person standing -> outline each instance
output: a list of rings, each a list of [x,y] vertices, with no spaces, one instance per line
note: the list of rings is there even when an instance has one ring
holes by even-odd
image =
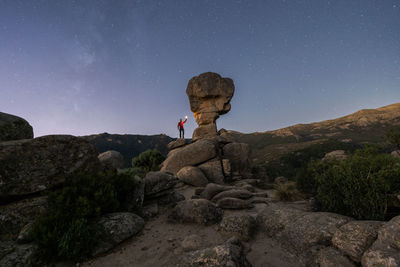
[[[179,138],[184,138],[184,123],[188,122],[187,121],[187,116],[186,116],[184,121],[183,122],[181,118],[179,122],[178,123],[178,127],[177,125],[179,132]]]

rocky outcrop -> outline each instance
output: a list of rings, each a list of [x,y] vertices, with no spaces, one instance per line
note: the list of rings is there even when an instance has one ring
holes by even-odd
[[[383,225],[379,230],[377,239],[367,251],[363,254],[362,259],[362,265],[367,267],[380,266],[400,266],[400,216],[396,216],[388,222]]]
[[[383,224],[383,222],[375,221],[352,221],[340,227],[335,233],[332,240],[333,245],[345,254],[349,256],[352,260],[356,262],[360,262],[363,254],[372,244],[376,239],[378,234],[378,230]]]
[[[122,212],[120,213],[113,213],[102,216],[98,222],[99,226],[100,224],[104,230],[104,233],[98,247],[95,248],[93,254],[91,255],[96,256],[107,251],[128,238],[139,233],[143,229],[144,225],[144,220],[140,217],[132,213]]]
[[[19,197],[39,192],[56,187],[63,183],[68,176],[79,171],[94,172],[101,170],[101,165],[97,157],[97,152],[93,146],[83,139],[71,136],[54,135],[25,140],[4,142],[0,143],[0,200],[6,202],[15,197]]]
[[[193,140],[202,139],[200,138],[217,136],[217,131],[215,122],[220,115],[225,114],[230,111],[231,106],[230,101],[234,93],[234,85],[232,80],[228,78],[222,78],[219,74],[208,72],[192,78],[189,82],[186,91],[186,93],[189,99],[191,110],[194,114],[196,121],[199,126],[193,133]]]
[[[169,143],[168,144],[167,146],[169,150],[172,150],[183,146],[187,144],[187,143],[186,139],[182,138],[180,138],[176,139],[176,140]]]
[[[208,180],[204,174],[199,168],[190,166],[187,166],[183,168],[177,173],[177,178],[187,184],[198,187],[202,187],[207,185],[208,184]]]
[[[324,161],[327,160],[344,160],[348,158],[348,156],[344,150],[336,150],[325,154],[325,155],[322,160]]]
[[[164,266],[173,267],[201,266],[205,266],[238,267],[250,267],[251,265],[246,258],[244,251],[243,246],[239,239],[235,238],[231,238],[223,244],[213,247],[194,251],[186,253],[180,256],[176,259],[172,260]]]
[[[204,173],[207,178],[209,182],[211,182],[219,184],[223,184],[225,180],[223,169],[223,167],[220,160],[216,159],[215,160],[211,160],[198,166],[199,169]]]
[[[195,166],[205,162],[216,157],[217,153],[216,147],[214,143],[208,140],[200,140],[196,142],[183,147],[172,150],[168,155],[167,159],[162,163],[161,171],[169,171],[175,174],[182,168],[188,166]]]
[[[98,157],[101,163],[108,167],[114,168],[117,169],[122,169],[124,166],[124,159],[121,153],[117,152],[119,151],[109,150],[111,151],[108,151],[101,153]]]
[[[25,120],[19,117],[9,114],[0,112],[0,142],[5,141],[17,140],[24,139],[29,139],[33,138],[33,129],[31,125]]]
[[[223,211],[210,201],[203,199],[192,199],[190,200],[186,200],[181,202],[174,208],[169,216],[169,219],[174,222],[189,223],[194,223],[198,224],[209,225],[217,223],[222,219]]]

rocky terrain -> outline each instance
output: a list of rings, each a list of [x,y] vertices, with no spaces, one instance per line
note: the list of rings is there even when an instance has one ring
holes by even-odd
[[[193,141],[179,139],[168,143],[169,152],[159,171],[149,172],[143,177],[135,177],[135,187],[126,199],[126,211],[103,214],[96,222],[104,230],[100,242],[92,249],[91,258],[79,264],[86,266],[325,266],[400,266],[400,215],[388,221],[358,221],[352,218],[328,212],[314,212],[307,200],[280,202],[276,196],[276,191],[263,188],[263,181],[267,178],[251,172],[251,146],[230,132],[223,130],[217,131],[216,119],[230,110],[230,101],[234,93],[234,85],[231,79],[222,77],[215,73],[203,73],[190,80],[186,91],[197,122],[199,126],[193,134]],[[63,187],[63,183],[68,176],[80,171],[94,173],[106,169],[119,169],[123,164],[124,156],[115,150],[100,154],[85,138],[69,136],[46,136],[33,139],[27,136],[10,135],[16,140],[0,142],[0,266],[34,266],[39,247],[33,242],[30,232],[34,220],[47,209],[49,204],[44,192]],[[275,181],[283,184],[288,182],[282,178]],[[58,265],[67,266],[76,264],[63,262]]]
[[[333,139],[345,142],[352,142],[356,143],[371,142],[380,143],[385,141],[384,137],[388,130],[395,126],[400,126],[400,102],[380,108],[361,110],[352,114],[340,118],[307,124],[300,124],[276,130],[246,134],[234,131],[227,131],[227,135],[237,141],[249,144],[252,150],[251,158],[255,162],[260,163],[275,160],[286,153],[301,149],[314,144],[323,142],[329,139]]]

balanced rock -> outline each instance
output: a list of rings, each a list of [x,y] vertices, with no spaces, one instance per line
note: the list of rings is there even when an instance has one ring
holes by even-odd
[[[198,130],[196,129],[193,135],[193,140],[195,140],[206,137],[218,136],[215,121],[220,115],[225,114],[230,111],[231,106],[230,101],[234,93],[234,85],[232,80],[228,78],[223,78],[219,75],[211,72],[207,72],[194,77],[189,82],[186,91],[188,98],[189,98],[191,110],[194,114],[196,121],[199,126]]]
[[[144,220],[140,217],[132,213],[122,212],[120,213],[115,213],[107,214],[103,216],[99,219],[98,224],[102,226],[104,230],[104,234],[102,235],[102,239],[97,247],[94,249],[93,256],[95,256],[107,251],[128,238],[136,234],[142,230],[144,226]]]
[[[187,166],[183,168],[177,173],[178,180],[179,179],[185,183],[193,186],[202,187],[207,185],[208,184],[208,180],[204,174],[199,168],[191,166]]]
[[[176,222],[203,224],[204,225],[209,225],[214,224],[220,221],[223,215],[223,211],[210,201],[205,199],[189,199],[191,200],[180,201],[177,205],[172,211],[169,217],[169,220]]]
[[[204,139],[177,149],[172,150],[168,155],[167,159],[162,163],[161,171],[167,171],[177,174],[179,170],[186,166],[194,166],[205,162],[216,157],[217,153],[216,146],[214,142]]]
[[[67,177],[76,172],[88,172],[95,173],[102,169],[101,164],[97,157],[97,152],[95,148],[84,139],[72,136],[60,135],[53,135],[30,139],[4,142],[0,143],[0,201],[7,202],[11,197],[26,195],[43,191],[57,186],[63,183]]]
[[[106,166],[117,169],[122,169],[124,166],[124,158],[120,152],[112,150],[111,150],[109,151],[108,151],[101,153],[98,157],[101,163],[102,163]]]
[[[0,112],[0,142],[5,141],[17,140],[24,139],[33,139],[33,129],[31,125],[25,120],[19,117],[9,114]]]

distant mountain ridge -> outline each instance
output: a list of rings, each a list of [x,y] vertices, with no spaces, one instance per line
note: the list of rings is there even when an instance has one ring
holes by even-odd
[[[162,154],[166,155],[168,152],[167,144],[175,139],[163,134],[155,135],[138,135],[126,134],[122,135],[118,134],[113,134],[104,133],[100,134],[96,134],[87,136],[81,136],[95,146],[99,153],[101,153],[110,150],[115,150],[121,153],[124,157],[125,167],[130,167],[132,158],[137,156],[148,149],[155,149],[159,150]]]
[[[280,129],[276,130],[246,134],[229,130],[227,134],[240,142],[248,143],[253,150],[252,157],[255,162],[264,162],[273,160],[278,158],[285,153],[306,147],[312,144],[319,143],[330,139],[334,139],[345,142],[353,142],[357,143],[372,142],[384,142],[384,136],[390,128],[400,125],[400,103],[394,104],[375,109],[363,109],[352,114],[335,119],[306,124],[298,124]]]

